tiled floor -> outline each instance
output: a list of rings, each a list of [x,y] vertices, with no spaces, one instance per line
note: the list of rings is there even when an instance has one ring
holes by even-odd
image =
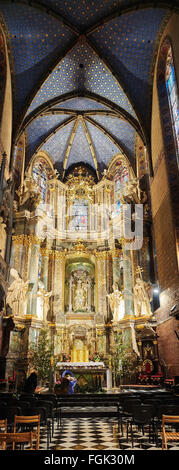
[[[149,442],[148,433],[143,434],[136,429],[134,436],[134,445],[132,449],[131,438],[127,443],[126,434],[126,429],[124,425],[124,433],[123,437],[119,431],[118,433],[118,424],[116,419],[112,417],[110,418],[84,418],[63,418],[59,429],[55,425],[55,431],[50,445],[49,450],[103,450],[107,449],[112,450],[116,449],[127,450],[141,450],[156,450],[157,448],[153,442]],[[47,449],[47,441],[45,433],[43,429],[41,433],[40,450]],[[171,442],[168,446],[168,450],[179,450],[179,444],[173,443]],[[161,449],[161,440],[159,436],[159,442],[158,449]]]

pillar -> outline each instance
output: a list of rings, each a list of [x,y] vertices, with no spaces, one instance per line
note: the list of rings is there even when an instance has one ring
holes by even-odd
[[[87,282],[87,290],[88,288],[87,293],[87,311],[90,312],[91,310],[92,299],[91,295],[92,297],[91,286],[91,281],[90,278]]]
[[[133,290],[133,284],[132,269],[132,265],[131,254],[130,250],[125,250],[127,249],[123,248],[123,272],[124,288],[124,292],[125,312],[125,316],[129,316],[134,315]]]
[[[50,258],[51,258],[52,268],[52,284],[50,290],[52,290],[53,302],[53,311],[54,317],[59,314],[64,314],[64,298],[65,276],[65,268],[66,250],[62,251],[53,250],[55,251],[51,251]]]
[[[73,282],[71,278],[70,277],[69,284],[69,296],[68,303],[69,307],[67,308],[69,308],[69,312],[72,312],[72,296]]]
[[[29,271],[29,291],[27,309],[27,314],[31,315],[36,316],[37,295],[38,285],[38,271],[39,261],[40,247],[41,239],[40,239],[34,235],[30,235],[29,240],[31,244],[30,262]]]
[[[95,270],[96,290],[96,313],[98,313],[106,317],[107,311],[106,304],[107,306],[107,300],[106,295],[107,297],[106,280],[106,265],[107,253],[106,251],[100,252],[95,251]]]
[[[150,279],[150,262],[149,245],[149,239],[148,237],[144,237],[143,240],[143,244],[141,250],[141,262],[143,270],[143,277],[144,281],[149,281]]]
[[[106,371],[106,386],[107,390],[112,390],[112,371],[109,367]]]
[[[17,235],[12,237],[12,241],[11,258],[11,262],[10,260],[11,267],[13,267],[19,274],[20,272],[20,249],[23,242],[24,235]]]
[[[40,278],[44,285],[44,288],[47,292],[48,290],[48,269],[49,255],[49,251],[50,251],[48,247],[44,247],[46,248],[41,248],[40,252],[42,257],[41,274]]]
[[[122,250],[116,249],[115,248],[111,250],[112,257],[113,275],[113,283],[117,283],[120,290],[121,286],[120,268],[120,263],[122,254]]]

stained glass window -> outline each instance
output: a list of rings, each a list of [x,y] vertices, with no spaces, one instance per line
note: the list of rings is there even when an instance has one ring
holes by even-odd
[[[120,160],[118,163],[117,161],[115,165],[114,180],[114,199],[115,211],[115,215],[119,213],[120,211],[120,198],[124,188],[125,184],[128,180],[129,175],[128,174],[128,170]]]
[[[50,194],[49,189],[47,192],[47,182],[51,175],[52,171],[48,163],[45,159],[42,158],[38,158],[33,166],[32,173],[32,175],[34,179],[38,185],[41,193],[42,201],[44,203],[46,202],[48,205],[50,197]]]
[[[170,110],[174,137],[176,147],[176,151],[178,163],[179,163],[179,101],[178,92],[174,67],[172,51],[171,47],[170,46],[168,53],[166,64],[166,87],[167,91]]]
[[[87,231],[88,227],[88,201],[86,200],[80,199],[76,199],[73,201],[72,208],[72,228],[77,231],[77,230],[82,231]]]

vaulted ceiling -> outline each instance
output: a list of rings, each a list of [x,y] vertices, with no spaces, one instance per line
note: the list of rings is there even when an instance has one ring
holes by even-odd
[[[82,0],[4,1],[0,1],[1,22],[7,36],[13,82],[14,124],[13,135],[14,143],[25,129],[26,135],[26,147],[27,162],[40,149],[48,153],[61,175],[72,164],[83,161],[95,169],[98,176],[109,163],[112,157],[118,153],[124,153],[135,170],[135,146],[136,134],[139,134],[150,151],[150,132],[153,74],[157,48],[164,29],[173,11],[169,2],[142,2],[131,0]],[[178,2],[174,2],[176,12]]]

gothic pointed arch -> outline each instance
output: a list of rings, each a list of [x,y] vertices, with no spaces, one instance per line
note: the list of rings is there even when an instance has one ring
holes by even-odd
[[[174,72],[174,68],[175,58],[173,53],[172,40],[167,36],[163,41],[160,48],[158,61],[157,72],[157,84],[159,104],[160,114],[163,136],[164,147],[164,151],[167,168],[168,178],[172,203],[174,224],[177,232],[178,232],[179,228],[178,199],[179,201],[179,176],[178,161],[177,154],[178,150],[176,146],[176,131],[173,122],[173,109],[171,109],[171,104],[170,97],[168,91],[168,84],[167,75],[172,62]],[[176,86],[177,95],[176,99],[178,100],[178,91]]]

